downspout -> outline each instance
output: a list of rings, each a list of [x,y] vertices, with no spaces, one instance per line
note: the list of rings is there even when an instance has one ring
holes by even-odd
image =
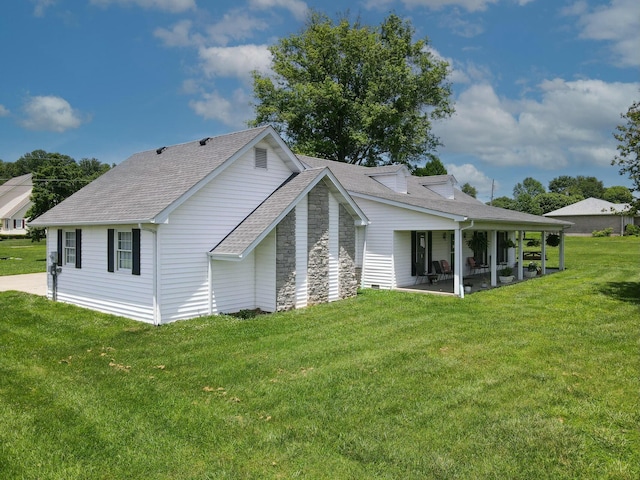
[[[460,251],[456,253],[456,269],[459,269],[460,273],[460,277],[457,286],[459,293],[460,298],[464,298],[463,278],[462,251],[463,247],[462,245],[463,235],[463,231],[470,229],[474,227],[474,221],[472,218],[471,224],[466,227],[459,228],[460,242]],[[454,284],[454,294],[455,292],[455,286]]]
[[[153,308],[153,325],[157,326],[160,325],[159,305],[158,298],[158,240],[157,229],[144,228],[140,222],[137,227],[144,231],[151,232],[153,235],[153,253],[152,286]]]

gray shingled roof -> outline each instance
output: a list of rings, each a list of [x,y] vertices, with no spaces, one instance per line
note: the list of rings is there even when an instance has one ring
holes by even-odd
[[[249,143],[270,127],[262,127],[210,138],[203,146],[197,141],[166,147],[161,153],[151,150],[135,154],[30,223],[35,226],[75,224],[102,224],[135,223],[152,221],[166,209],[188,192]]]
[[[601,199],[591,197],[586,199],[545,214],[545,216],[553,217],[558,216],[612,215],[629,210],[630,204],[614,203]]]
[[[308,166],[317,168],[323,166],[328,166],[343,186],[352,194],[376,197],[384,201],[391,202],[408,207],[416,207],[449,217],[478,221],[504,223],[513,223],[561,228],[570,226],[571,223],[515,211],[489,206],[459,191],[455,192],[455,199],[451,200],[445,198],[424,186],[424,177],[416,177],[412,176],[407,178],[407,194],[397,193],[369,177],[368,167],[359,166],[299,155],[300,160]]]

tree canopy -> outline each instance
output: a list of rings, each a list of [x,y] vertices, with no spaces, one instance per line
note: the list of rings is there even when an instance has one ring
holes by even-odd
[[[325,15],[314,11],[309,16],[302,32],[281,39],[271,47],[273,75],[253,73],[256,117],[249,125],[272,124],[283,136],[292,148],[299,153],[355,164],[372,165],[387,163],[404,163],[412,166],[437,148],[440,142],[432,132],[432,121],[449,116],[453,111],[450,85],[447,81],[448,64],[434,56],[428,48],[428,38],[413,41],[414,30],[410,22],[391,14],[376,28],[342,17],[335,22]]]
[[[634,185],[633,190],[640,193],[640,102],[636,101],[629,108],[626,114],[620,115],[627,123],[618,126],[614,135],[615,139],[619,142],[617,147],[618,153],[612,161],[612,165],[619,165],[621,175],[626,175],[630,178]],[[640,209],[640,199],[636,199],[634,205],[636,209]]]
[[[84,158],[77,163],[72,157],[58,153],[50,153],[43,150],[35,150],[24,155],[14,162],[0,162],[0,178],[10,178],[30,173],[32,174],[33,186],[31,198],[32,205],[25,215],[31,220],[39,216],[111,168],[108,164],[105,164],[94,158]],[[29,229],[28,234],[33,240],[38,240],[44,236],[44,229]]]
[[[527,177],[520,183],[516,184],[513,190],[513,196],[517,201],[518,197],[524,194],[534,197],[539,194],[546,192],[545,188],[542,183],[535,179],[531,177]]]
[[[443,175],[447,175],[448,173],[445,167],[442,163],[438,158],[435,157],[428,161],[427,161],[423,167],[417,167],[413,170],[412,174],[416,176],[426,176]]]

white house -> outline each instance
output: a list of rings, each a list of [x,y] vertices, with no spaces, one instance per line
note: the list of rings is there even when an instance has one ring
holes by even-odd
[[[413,285],[419,276],[433,272],[433,261],[445,260],[450,264],[454,280],[452,288],[454,295],[465,296],[462,287],[464,276],[473,273],[468,264],[468,257],[475,257],[479,263],[486,264],[491,285],[497,285],[498,270],[501,265],[517,266],[517,277],[522,280],[526,249],[524,232],[538,231],[544,234],[558,234],[560,242],[560,269],[564,269],[564,230],[572,226],[569,222],[488,206],[458,190],[455,178],[450,175],[415,177],[404,166],[364,167],[304,156],[298,157],[310,168],[329,167],[369,219],[364,254],[361,286],[367,288],[391,289]],[[487,247],[475,252],[466,243],[474,235],[482,235],[487,241]],[[546,272],[546,246],[543,242],[537,254],[540,258],[542,271]],[[508,240],[518,243],[518,250],[508,247]]]
[[[26,228],[26,213],[33,204],[30,199],[33,187],[31,174],[28,174],[13,178],[0,185],[0,234],[15,235],[25,235],[27,231]]]
[[[614,203],[601,199],[591,197],[548,213],[544,214],[545,217],[572,222],[574,225],[571,230],[571,234],[586,234],[591,235],[593,231],[603,230],[607,228],[611,228],[614,234],[623,235],[627,224],[640,224],[640,216],[630,214],[630,204]]]
[[[498,266],[519,264],[518,277],[522,278],[524,230],[559,234],[560,243],[560,268],[564,269],[564,231],[571,223],[488,206],[457,190],[454,176],[413,177],[405,166],[395,165],[371,168],[294,155],[272,127],[263,127],[135,154],[30,224],[48,228],[48,251],[61,273],[49,276],[49,297],[79,305],[157,324],[203,315],[258,309],[270,312],[341,299],[355,294],[358,287],[392,289],[411,285],[431,271],[435,261],[446,260],[452,267],[452,293],[463,297],[462,279],[471,272],[466,261],[470,256],[488,265],[492,285],[496,285]],[[473,251],[465,243],[475,235],[486,239],[484,248]],[[546,267],[544,241],[539,253],[544,274]],[[519,241],[518,258],[507,241]]]
[[[357,287],[356,268],[356,238],[362,238],[368,219],[327,167],[306,168],[269,126],[135,154],[29,224],[48,228],[47,252],[61,272],[48,278],[48,295],[59,300],[156,324],[204,315],[235,312],[245,309],[259,309],[270,312],[336,300],[356,294]]]

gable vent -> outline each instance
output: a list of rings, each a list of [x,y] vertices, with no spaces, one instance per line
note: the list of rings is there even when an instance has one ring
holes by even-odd
[[[162,147],[157,149],[156,152],[158,155],[164,152],[167,148],[168,147],[164,146]]]
[[[267,167],[267,150],[263,148],[255,148],[255,167],[258,168],[262,168],[266,169]]]
[[[200,145],[203,146],[207,144],[210,139],[211,141],[211,137],[206,137],[202,139],[199,142]]]

